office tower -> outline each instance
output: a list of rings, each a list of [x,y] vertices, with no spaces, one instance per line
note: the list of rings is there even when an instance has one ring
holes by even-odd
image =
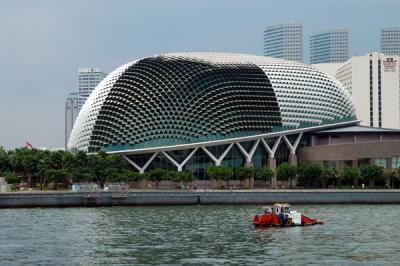
[[[103,73],[97,68],[83,68],[78,70],[78,89],[79,97],[78,102],[79,106],[79,110],[81,109],[86,100],[89,96],[93,90],[98,84],[107,74]]]
[[[65,111],[65,149],[67,149],[67,146],[70,134],[72,130],[74,123],[79,112],[78,97],[79,99],[77,91],[69,94],[66,100]]]
[[[351,95],[356,109],[356,114],[357,118],[363,120],[360,124],[368,126],[400,129],[400,78],[399,63],[400,57],[395,55],[386,55],[382,53],[374,52],[363,56],[352,57],[337,69],[336,74],[336,78],[347,88]]]
[[[310,38],[310,64],[327,63],[336,63],[343,62],[347,61],[348,57],[348,29],[333,29],[313,34]]]
[[[400,55],[400,26],[394,26],[392,27],[385,27],[381,29],[381,52],[387,55]]]
[[[264,56],[268,56],[276,58],[279,58],[301,62],[303,61],[303,25],[300,23],[283,23],[281,24],[268,25],[264,31]]]

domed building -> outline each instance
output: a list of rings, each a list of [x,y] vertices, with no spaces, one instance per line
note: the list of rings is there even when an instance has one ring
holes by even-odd
[[[131,62],[120,67],[107,76],[94,90],[82,108],[72,130],[68,145],[69,149],[93,152],[102,150],[111,153],[122,154],[140,173],[155,167],[190,171],[199,179],[207,179],[206,171],[209,166],[223,164],[232,166],[251,165],[259,167],[267,163],[271,167],[285,161],[297,163],[296,148],[312,146],[315,141],[312,137],[313,132],[340,128],[357,125],[354,106],[348,92],[340,83],[321,72],[305,64],[266,57],[242,54],[194,52],[196,53],[174,53],[158,55]]]

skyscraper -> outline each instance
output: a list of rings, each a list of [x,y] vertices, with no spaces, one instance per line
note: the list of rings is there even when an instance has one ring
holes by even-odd
[[[65,149],[67,149],[67,146],[70,134],[72,130],[74,123],[79,112],[78,97],[78,92],[74,92],[69,94],[66,100],[65,113]]]
[[[387,55],[400,55],[400,26],[394,26],[392,27],[385,27],[381,29],[381,52]]]
[[[83,68],[78,70],[78,83],[79,81],[78,88],[79,97],[78,101],[79,109],[80,110],[92,91],[97,85],[107,74],[103,73],[97,68]]]
[[[316,64],[312,65],[319,70],[328,73],[333,76],[345,86],[351,95],[356,111],[356,115],[358,119],[362,120],[361,125],[385,128],[400,128],[400,69],[399,65],[400,57],[396,55],[386,55],[382,53],[374,52],[363,56],[352,57],[344,63],[330,63]]]
[[[289,23],[285,23],[270,25],[268,25],[264,31],[264,56],[268,56],[276,58],[279,58],[301,62],[303,61],[303,25],[300,23],[291,23],[287,22]]]
[[[338,63],[347,61],[348,57],[348,29],[333,29],[313,34],[310,38],[310,64],[327,63]]]

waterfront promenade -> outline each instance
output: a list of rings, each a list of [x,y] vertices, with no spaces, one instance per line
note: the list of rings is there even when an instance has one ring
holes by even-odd
[[[279,202],[289,202],[295,204],[359,204],[400,203],[400,190],[396,189],[381,189],[373,190],[367,189],[361,190],[353,189],[349,190],[329,189],[297,190],[219,190],[207,191],[151,190],[131,190],[124,192],[105,192],[101,191],[95,192],[50,191],[40,191],[4,193],[0,194],[0,208],[41,207],[85,207],[118,206],[177,205],[195,205],[199,204],[203,205],[224,204],[265,204]]]

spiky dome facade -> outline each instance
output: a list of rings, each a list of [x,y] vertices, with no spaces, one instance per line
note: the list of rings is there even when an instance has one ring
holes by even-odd
[[[340,84],[323,73],[305,64],[266,57],[241,54],[219,53],[171,53],[146,58],[123,65],[107,76],[94,90],[84,105],[75,123],[69,142],[69,148],[91,151],[104,150],[119,150],[174,145],[224,139],[234,137],[247,136],[286,129],[307,127],[355,118],[355,110],[349,95]]]

